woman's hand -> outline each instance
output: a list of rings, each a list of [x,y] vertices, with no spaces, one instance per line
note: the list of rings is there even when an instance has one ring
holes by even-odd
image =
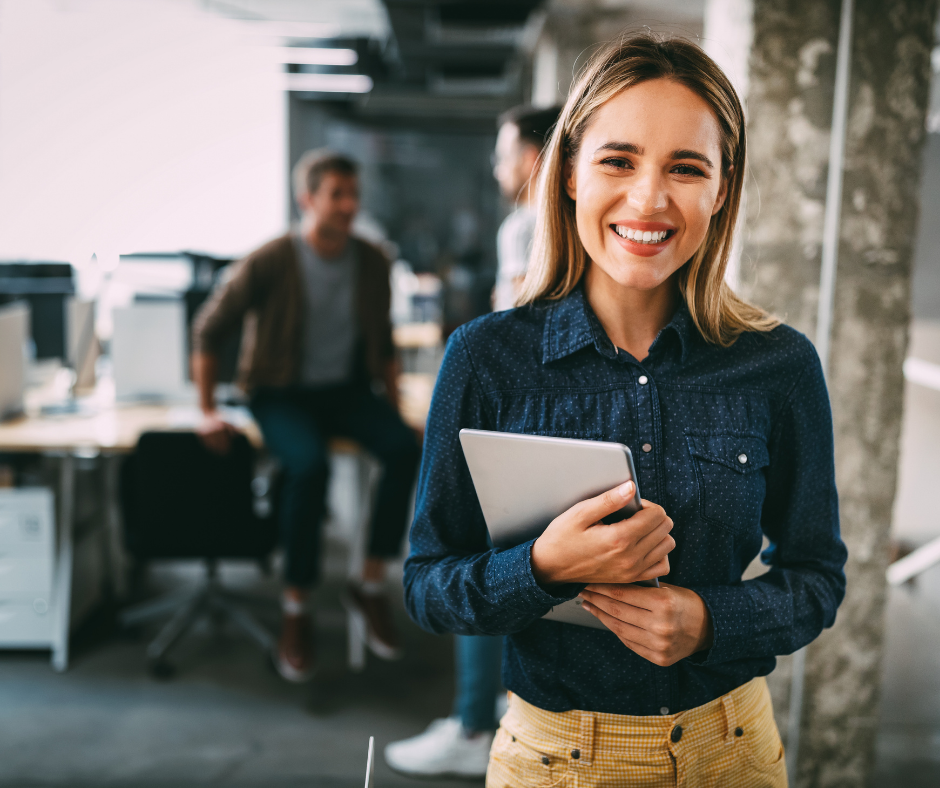
[[[612,631],[632,651],[659,666],[669,666],[690,655],[710,647],[713,639],[713,628],[709,612],[702,598],[692,590],[663,583],[659,588],[627,585],[591,584],[582,592],[583,608],[593,614]]]
[[[647,580],[668,574],[669,566],[667,555],[676,545],[670,535],[673,523],[660,506],[644,500],[641,510],[628,519],[610,524],[599,522],[605,517],[623,508],[636,492],[632,481],[593,498],[579,503],[554,519],[533,545],[531,555],[532,570],[537,581],[544,585],[566,583],[630,583],[640,580]]]

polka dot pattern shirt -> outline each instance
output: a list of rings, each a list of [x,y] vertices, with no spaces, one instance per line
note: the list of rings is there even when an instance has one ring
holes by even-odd
[[[830,407],[819,359],[807,337],[784,325],[768,333],[745,333],[728,349],[706,343],[683,305],[656,339],[642,363],[612,345],[579,288],[562,301],[487,315],[460,328],[450,338],[435,390],[428,424],[405,580],[406,604],[416,623],[435,633],[506,635],[503,683],[530,703],[552,712],[574,709],[633,715],[672,713],[698,706],[774,669],[775,657],[806,645],[833,622],[844,593],[846,549],[840,538]],[[656,666],[627,649],[612,633],[540,618],[556,603],[575,596],[582,586],[540,587],[530,570],[531,541],[509,549],[493,549],[457,435],[464,428],[621,442],[632,448],[641,495],[663,506],[675,523],[668,582],[695,590],[707,604],[715,630],[712,648],[667,667]],[[771,570],[757,579],[742,581],[742,573],[761,548],[763,534],[771,541],[761,557]]]

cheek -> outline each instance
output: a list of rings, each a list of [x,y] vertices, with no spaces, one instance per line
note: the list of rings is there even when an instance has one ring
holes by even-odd
[[[579,228],[594,236],[602,235],[604,224],[604,218],[618,201],[619,197],[616,189],[610,187],[603,179],[593,178],[580,178],[578,182],[576,212]]]
[[[711,190],[707,190],[686,203],[682,211],[685,219],[690,242],[694,239],[696,246],[703,240],[709,226],[712,216],[712,210],[717,196]]]

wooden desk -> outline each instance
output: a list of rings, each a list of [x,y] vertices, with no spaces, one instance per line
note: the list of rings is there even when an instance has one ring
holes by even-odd
[[[101,404],[83,413],[56,415],[42,415],[39,409],[43,399],[41,393],[31,392],[27,400],[27,416],[0,424],[0,452],[36,453],[56,458],[59,463],[59,477],[54,595],[50,609],[53,616],[52,663],[58,672],[67,669],[71,605],[76,459],[100,458],[106,463],[104,496],[110,565],[114,566],[121,556],[118,497],[118,457],[133,451],[142,433],[149,431],[193,430],[198,422],[198,412],[193,406]],[[435,379],[432,375],[406,374],[400,378],[401,411],[404,421],[415,430],[423,431]],[[260,430],[250,418],[243,418],[238,425],[257,448],[263,445]],[[331,449],[338,453],[357,453],[360,449],[351,441],[339,439],[331,443]],[[121,592],[119,572],[113,572],[112,576]]]

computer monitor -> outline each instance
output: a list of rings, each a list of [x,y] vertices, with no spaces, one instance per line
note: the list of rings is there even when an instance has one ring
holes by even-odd
[[[185,310],[182,300],[135,303],[131,306],[113,309],[113,331],[111,341],[111,358],[117,399],[178,399],[186,396],[185,375]]]
[[[29,333],[30,311],[28,304],[20,302],[0,307],[0,421],[23,413],[26,370],[26,344]]]
[[[24,300],[30,304],[30,336],[35,344],[35,355],[37,359],[57,358],[64,359],[67,352],[65,335],[66,329],[65,302],[75,291],[72,265],[66,263],[30,261],[0,261],[0,305]]]

